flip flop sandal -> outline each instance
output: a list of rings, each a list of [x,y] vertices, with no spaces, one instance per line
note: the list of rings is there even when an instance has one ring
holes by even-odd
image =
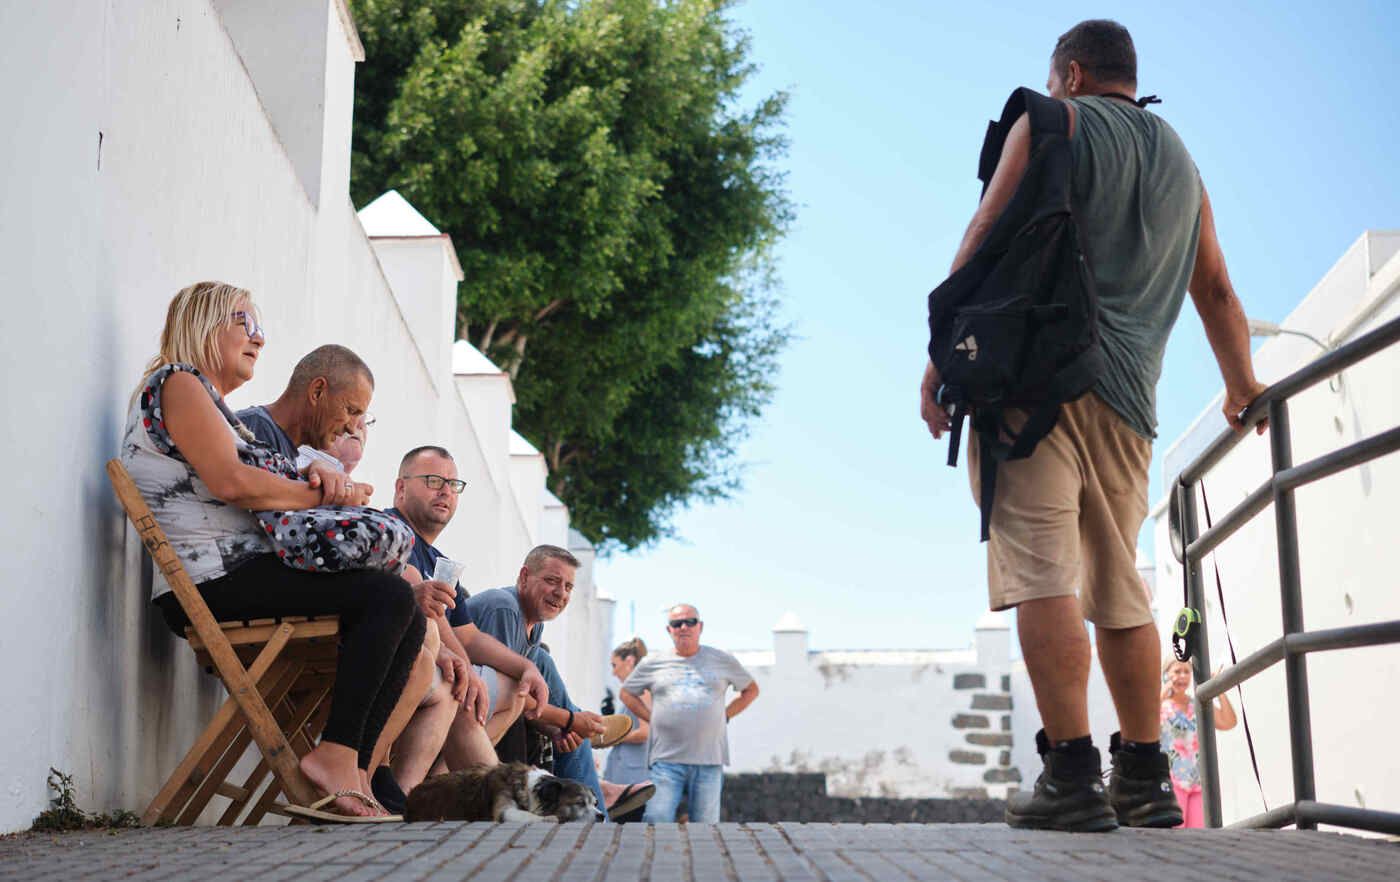
[[[613,804],[607,810],[610,821],[615,819],[645,805],[654,794],[656,789],[654,785],[650,783],[628,785]]]
[[[605,729],[603,733],[591,737],[590,741],[594,749],[603,749],[615,745],[628,735],[633,727],[632,719],[624,714],[603,715],[602,719]]]
[[[404,820],[402,815],[367,816],[348,815],[325,809],[338,798],[346,797],[357,799],[369,807],[383,809],[373,798],[355,790],[342,790],[313,802],[310,806],[286,805],[282,807],[283,812],[291,816],[328,823],[362,824],[367,823],[400,823]]]

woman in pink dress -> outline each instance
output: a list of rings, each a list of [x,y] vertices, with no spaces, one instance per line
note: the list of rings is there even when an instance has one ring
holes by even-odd
[[[1172,783],[1183,814],[1183,827],[1204,827],[1201,781],[1197,766],[1198,738],[1193,696],[1189,691],[1192,685],[1192,669],[1189,664],[1170,657],[1163,667],[1163,684],[1160,709],[1162,750],[1169,756]],[[1217,700],[1215,711],[1215,726],[1218,731],[1233,729],[1237,721],[1235,711],[1223,693]]]

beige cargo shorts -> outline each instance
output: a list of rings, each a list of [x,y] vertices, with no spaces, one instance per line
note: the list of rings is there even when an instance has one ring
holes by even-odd
[[[1153,622],[1148,594],[1136,567],[1136,540],[1148,509],[1148,474],[1152,444],[1132,430],[1098,395],[1090,393],[1064,406],[1055,429],[1040,441],[1030,458],[999,464],[988,546],[988,578],[991,610],[1004,610],[1030,600],[1078,593],[1085,618],[1101,628],[1132,628]],[[973,437],[967,445],[973,498],[980,502],[979,446]],[[1012,412],[1007,421],[1013,430],[1018,430],[1026,415]]]

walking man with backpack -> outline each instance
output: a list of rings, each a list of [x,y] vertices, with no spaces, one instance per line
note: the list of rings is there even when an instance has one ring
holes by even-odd
[[[963,417],[970,415],[977,440],[968,444],[971,484],[983,510],[991,608],[1016,608],[1020,645],[1044,727],[1036,738],[1045,767],[1032,792],[1012,795],[1005,816],[1013,827],[1105,832],[1119,825],[1173,827],[1182,821],[1159,740],[1160,640],[1134,563],[1137,536],[1148,509],[1148,469],[1156,423],[1154,395],[1167,339],[1188,289],[1225,381],[1225,418],[1241,431],[1241,413],[1265,389],[1253,376],[1245,316],[1229,281],[1207,195],[1189,153],[1172,128],[1137,99],[1136,53],[1127,30],[1111,20],[1082,21],[1059,39],[1052,53],[1047,98],[1018,89],[983,152],[984,195],[956,254],[950,278],[930,296],[932,343],[921,391],[921,413],[935,439],[952,430],[952,459]],[[1110,739],[1112,773],[1106,790],[1089,729],[1086,690],[1091,658],[1085,619],[1094,623],[1099,656],[1121,727]],[[1004,377],[1045,356],[1028,377],[998,389],[990,371]]]

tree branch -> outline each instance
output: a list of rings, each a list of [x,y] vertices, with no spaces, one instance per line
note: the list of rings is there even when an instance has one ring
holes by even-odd
[[[487,354],[492,342],[498,323],[497,319],[492,319],[489,323],[477,347],[483,354]]]
[[[534,316],[534,321],[539,322],[555,312],[567,302],[564,298],[556,298],[544,307],[537,311]]]
[[[515,359],[513,359],[508,372],[513,382],[516,379],[521,365],[523,361],[527,340],[527,335],[511,332],[515,334],[514,343]]]

